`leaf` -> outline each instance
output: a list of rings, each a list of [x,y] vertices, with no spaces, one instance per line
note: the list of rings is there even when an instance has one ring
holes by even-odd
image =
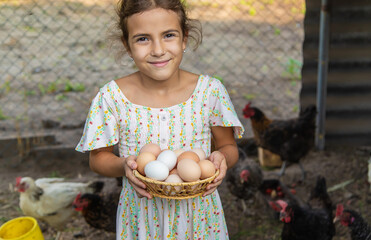
[[[335,185],[327,189],[328,192],[332,192],[337,190],[341,188],[343,188],[348,185],[354,181],[354,179],[350,179],[350,180],[345,181],[341,183]]]

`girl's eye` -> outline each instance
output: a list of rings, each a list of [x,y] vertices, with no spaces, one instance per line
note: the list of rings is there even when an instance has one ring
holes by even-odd
[[[141,38],[137,38],[136,41],[139,42],[143,42],[148,40],[148,38],[146,37],[139,37]]]
[[[165,38],[170,38],[175,36],[175,34],[171,33],[169,33],[165,35]]]

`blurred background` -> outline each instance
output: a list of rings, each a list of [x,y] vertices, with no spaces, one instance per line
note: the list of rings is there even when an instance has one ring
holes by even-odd
[[[117,57],[118,46],[122,51],[121,44],[116,42],[111,49],[111,42],[106,38],[112,33],[116,19],[115,11],[116,1],[110,0],[76,0],[72,1],[16,0],[2,0],[0,6],[0,156],[4,157],[15,154],[24,155],[38,148],[52,148],[57,146],[74,147],[79,140],[91,101],[101,86],[111,80],[136,71],[134,63],[125,55]],[[187,0],[186,3],[191,17],[201,21],[203,32],[203,43],[195,52],[190,45],[183,59],[182,67],[187,70],[216,77],[222,81],[229,92],[237,112],[247,129],[246,136],[251,136],[248,123],[242,116],[242,109],[249,100],[258,106],[264,106],[270,116],[287,118],[296,115],[300,109],[299,96],[301,85],[302,45],[304,36],[303,23],[305,12],[305,0]]]
[[[116,0],[0,0],[0,224],[24,214],[19,206],[19,193],[14,190],[16,176],[45,177],[62,177],[79,181],[102,180],[106,183],[104,190],[116,186],[115,179],[100,176],[89,169],[88,154],[77,153],[74,149],[81,136],[91,101],[101,86],[112,80],[138,70],[128,56],[120,54],[123,49],[120,42],[110,41],[109,36],[115,31],[116,13]],[[248,102],[260,108],[272,119],[286,119],[297,116],[302,106],[315,102],[316,98],[320,11],[324,9],[320,0],[185,0],[190,16],[201,21],[203,33],[203,42],[195,52],[189,45],[184,56],[181,68],[200,74],[207,74],[218,78],[226,86],[237,112],[246,129],[245,138],[252,137],[250,120],[243,118],[242,110]],[[293,194],[305,202],[319,174],[327,178],[327,186],[333,204],[342,203],[356,210],[370,223],[371,183],[370,134],[371,104],[370,38],[371,8],[369,0],[336,0],[331,11],[331,28],[328,97],[326,117],[326,139],[346,144],[321,151],[314,149],[301,161],[307,173],[307,178],[304,183],[296,183],[301,175],[299,166],[290,166],[280,181],[288,186]],[[242,211],[241,199],[232,194],[224,180],[218,189],[220,194],[231,240],[281,240],[282,223],[272,216],[270,208],[263,198],[246,200],[247,212]],[[113,234],[88,226],[83,217],[71,219],[62,239],[87,239],[92,240],[115,239]],[[337,224],[335,240],[350,240],[350,230]],[[56,239],[57,231],[41,225],[45,239]],[[265,177],[278,169],[264,166],[259,159]],[[255,152],[251,158],[257,162],[256,147],[252,146]]]

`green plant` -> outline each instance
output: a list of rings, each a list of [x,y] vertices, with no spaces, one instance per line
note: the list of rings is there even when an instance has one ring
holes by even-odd
[[[219,80],[223,85],[224,83],[224,82],[223,78],[217,75],[213,75],[213,78],[215,78]]]
[[[41,94],[41,95],[45,95],[47,91],[44,86],[40,83],[37,84],[39,85],[37,85]]]
[[[273,29],[274,27],[274,34],[276,35],[280,35],[281,33],[281,29],[277,27],[274,26]]]
[[[252,6],[249,10],[249,15],[254,16],[258,13],[257,12],[255,8],[253,7]]]
[[[71,80],[66,80],[64,88],[65,93],[66,92],[70,92],[72,91],[77,92],[81,92],[85,90],[85,86],[84,85],[80,83],[76,83],[74,84],[69,81]]]
[[[8,79],[7,81],[6,81],[1,85],[0,90],[4,90],[6,92],[4,93],[9,93],[11,89],[10,82]]]
[[[57,91],[57,82],[52,82],[47,86],[46,91],[48,93],[52,93]]]
[[[59,178],[63,176],[57,171],[52,171],[49,175],[49,177],[54,178]]]
[[[287,62],[285,64],[285,70],[282,76],[288,78],[293,81],[297,80],[301,80],[301,71],[302,63],[299,61],[292,58],[289,58]]]
[[[9,219],[3,216],[0,217],[0,222],[3,223],[7,222],[8,220],[9,222]]]
[[[1,108],[0,109],[0,120],[5,120],[9,118],[8,116],[4,115]]]
[[[55,100],[59,101],[66,100],[67,100],[68,97],[62,93],[59,93],[61,94],[57,94],[55,97]]]
[[[256,95],[252,93],[250,94],[245,94],[244,97],[245,99],[250,100],[257,98],[256,97]]]

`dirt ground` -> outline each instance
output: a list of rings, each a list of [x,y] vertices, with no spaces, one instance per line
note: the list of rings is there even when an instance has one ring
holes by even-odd
[[[39,62],[21,69],[23,78],[19,79],[15,77],[18,73],[8,72],[6,78],[10,88],[5,92],[1,92],[0,99],[2,111],[12,117],[29,116],[23,127],[37,133],[50,133],[42,120],[53,120],[56,124],[56,135],[63,135],[57,141],[63,142],[63,138],[68,140],[69,146],[65,152],[59,150],[52,154],[38,153],[21,158],[16,156],[0,157],[0,224],[22,215],[19,205],[19,194],[13,190],[16,176],[45,177],[64,177],[72,180],[85,181],[93,179],[105,180],[107,186],[115,184],[115,180],[102,177],[92,172],[88,166],[87,155],[74,152],[71,146],[76,144],[81,134],[81,125],[84,121],[91,97],[97,92],[99,85],[114,77],[124,75],[133,69],[130,59],[125,59],[123,66],[116,66],[111,60],[99,61],[102,56],[106,56],[106,48],[100,48],[102,41],[93,30],[88,38],[80,38],[80,31],[75,31],[68,40],[59,42],[62,37],[42,25],[40,19],[52,16],[62,20],[65,26],[74,26],[74,19],[79,19],[79,14],[86,16],[77,29],[84,29],[83,25],[92,26],[104,25],[101,8],[88,12],[84,7],[73,13],[65,5],[43,0],[46,8],[35,11],[28,10],[34,5],[20,7],[6,6],[1,9],[8,21],[0,29],[0,34],[17,33],[0,47],[1,53],[7,54],[11,51],[18,54],[8,55],[9,63],[0,64],[3,68],[10,69],[9,65],[22,66],[37,56]],[[242,10],[230,7],[232,15],[225,16],[227,6],[202,5],[205,1],[192,1],[202,4],[195,9],[207,13],[204,28],[204,43],[196,53],[190,51],[186,53],[184,66],[190,71],[227,76],[225,83],[238,114],[241,115],[242,110],[248,99],[266,111],[267,115],[283,118],[288,118],[297,115],[300,81],[293,81],[283,76],[284,68],[280,63],[284,60],[283,55],[299,59],[303,34],[302,27],[303,15],[298,15],[298,19],[291,19],[288,13],[293,9],[290,4],[286,10],[281,7],[286,0],[282,0],[269,5],[267,15],[251,16],[243,11],[247,6],[241,7]],[[307,173],[307,180],[295,187],[297,197],[305,201],[318,174],[325,176],[329,188],[351,180],[348,185],[330,192],[333,203],[341,203],[360,212],[364,218],[371,222],[371,199],[370,188],[367,182],[367,162],[371,150],[371,146],[359,147],[327,147],[325,151],[311,151],[302,162]],[[219,189],[226,217],[230,238],[236,240],[279,240],[282,224],[271,216],[270,212],[260,200],[248,200],[246,214],[242,214],[242,202],[231,195],[224,182]],[[91,240],[114,239],[113,235],[90,227],[81,216],[72,219],[66,230],[61,234],[60,239],[84,239]],[[37,87],[41,82],[45,88],[55,80],[55,73],[60,73],[59,77],[84,84],[87,89],[83,92],[62,92],[67,101],[57,100],[59,91],[41,94]],[[289,186],[300,178],[300,168],[294,165],[287,169],[286,174],[280,181]],[[11,119],[0,121],[0,136],[13,133],[20,128]],[[55,239],[56,231],[40,222],[45,240]],[[336,240],[349,240],[348,230],[336,224]],[[10,19],[20,20],[23,15],[27,22],[36,23],[35,27],[26,26],[14,29],[18,22],[14,23]],[[265,178],[274,178],[273,172],[279,169],[264,169]],[[247,131],[247,136],[251,136],[248,120],[240,118]],[[91,39],[96,39],[96,46],[89,49]],[[85,63],[83,71],[78,68],[80,62]],[[49,47],[49,42],[58,42],[57,46]],[[68,130],[66,125],[73,125],[74,130]],[[233,1],[218,1],[229,5]],[[41,52],[39,44],[47,46]],[[257,5],[256,9],[262,12],[262,7]],[[232,47],[236,47],[237,51],[231,53]],[[28,29],[27,35],[23,35],[24,29]],[[50,55],[57,59],[51,62]],[[101,21],[95,23],[97,15]],[[239,47],[242,40],[244,49]],[[243,63],[243,67],[239,68],[238,63]],[[275,1],[255,1],[258,3]],[[13,146],[5,146],[8,150]],[[48,151],[54,151],[51,146]]]
[[[334,204],[343,203],[348,207],[357,210],[367,221],[371,223],[371,210],[370,206],[371,200],[370,188],[367,182],[367,164],[371,147],[335,147],[320,151],[312,151],[302,161],[308,177],[304,183],[297,184],[295,188],[297,197],[305,201],[308,197],[309,192],[315,181],[317,175],[320,174],[326,177],[328,188],[351,180],[351,183],[329,193]],[[0,163],[2,167],[0,171],[0,220],[1,224],[11,219],[22,215],[19,205],[19,194],[13,190],[16,176],[46,177],[57,176],[79,181],[85,181],[93,179],[99,179],[105,181],[108,187],[115,184],[115,180],[99,176],[91,171],[88,166],[87,155],[78,153],[59,159],[51,159],[48,155],[27,158],[22,160],[8,159],[2,159]],[[250,240],[267,240],[280,239],[280,234],[282,227],[282,223],[272,217],[270,210],[266,208],[262,201],[255,199],[246,202],[247,209],[246,214],[242,214],[242,206],[241,201],[229,193],[224,181],[219,189],[224,209],[229,232],[231,239]],[[90,227],[80,215],[68,222],[68,228],[60,235],[60,239],[87,239],[92,240],[113,239],[115,235]],[[288,168],[285,176],[280,179],[285,185],[290,186],[300,179],[301,173],[298,166],[293,165]],[[337,223],[335,240],[350,240],[347,229]],[[45,239],[50,240],[55,239],[56,231],[44,224],[40,223]],[[272,173],[280,169],[264,169],[265,178],[276,178]]]

